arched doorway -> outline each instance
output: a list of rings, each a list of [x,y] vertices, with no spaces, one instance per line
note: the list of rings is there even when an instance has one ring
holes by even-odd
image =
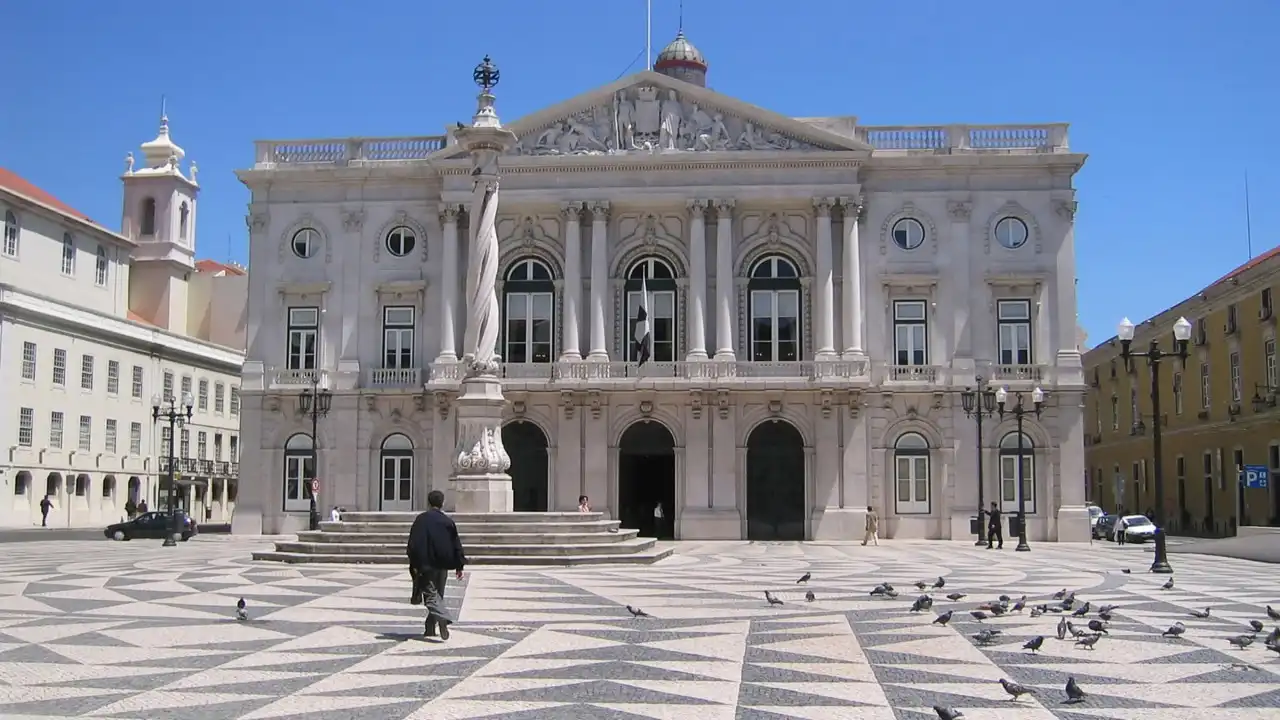
[[[747,439],[746,511],[748,540],[805,540],[806,493],[805,452],[803,437],[793,425],[784,421],[767,421],[754,428]]]
[[[27,496],[31,489],[32,477],[29,471],[21,471],[15,476],[14,492],[15,496]]]
[[[380,462],[381,472],[380,509],[384,511],[413,511],[414,462],[412,441],[407,435],[396,433],[385,438],[380,448]]]
[[[512,479],[513,495],[513,509],[517,512],[546,512],[548,508],[548,439],[541,429],[534,423],[526,421],[514,421],[502,427],[502,442],[512,463],[509,472]]]
[[[50,472],[47,476],[46,481],[45,496],[55,501],[59,499],[62,491],[62,477],[60,473],[56,472]]]
[[[675,479],[675,441],[670,431],[660,422],[642,421],[633,424],[626,429],[619,442],[618,483],[618,503],[617,514],[623,528],[638,528],[643,536],[670,539],[674,538],[674,529],[676,504]],[[654,515],[655,506],[662,504],[663,516],[660,522]]]

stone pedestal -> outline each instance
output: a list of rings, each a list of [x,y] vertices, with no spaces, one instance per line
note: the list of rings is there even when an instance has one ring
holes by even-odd
[[[511,479],[507,472],[510,467],[510,459],[502,444],[501,432],[502,416],[505,404],[500,380],[494,375],[481,375],[463,380],[460,397],[455,402],[458,438],[454,456],[451,483],[454,494],[454,508],[457,513],[509,513],[513,511],[513,491]]]

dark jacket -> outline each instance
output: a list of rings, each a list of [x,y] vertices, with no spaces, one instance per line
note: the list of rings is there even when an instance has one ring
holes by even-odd
[[[407,548],[408,557],[411,567],[441,570],[459,570],[464,567],[466,560],[454,521],[439,509],[431,509],[420,514],[415,520],[411,528]]]
[[[989,518],[988,527],[990,528],[999,529],[1001,524],[1002,514],[1000,510],[996,509],[988,512]]]

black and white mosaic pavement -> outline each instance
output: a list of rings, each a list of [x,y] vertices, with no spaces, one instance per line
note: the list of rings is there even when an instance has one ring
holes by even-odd
[[[448,602],[462,617],[448,643],[421,639],[422,610],[408,605],[409,578],[402,568],[270,565],[246,560],[262,539],[204,538],[168,550],[155,543],[36,542],[6,545],[0,561],[0,718],[239,719],[299,718],[568,720],[602,718],[885,720],[934,717],[933,704],[959,708],[967,719],[1249,720],[1280,717],[1280,656],[1263,648],[1262,637],[1242,651],[1227,643],[1256,619],[1273,628],[1264,605],[1280,608],[1280,581],[1267,565],[1177,554],[1174,589],[1143,571],[1151,556],[1138,548],[1039,545],[1030,553],[984,551],[963,543],[889,542],[878,547],[838,544],[684,543],[673,557],[654,566],[555,569],[479,568],[448,588]],[[1076,592],[1080,601],[1121,606],[1093,651],[1055,636],[1060,614],[1015,613],[978,623],[968,612],[1003,593],[1041,604],[1060,588]],[[930,612],[910,613],[916,582],[940,577],[947,581]],[[1066,705],[1062,687],[1071,676],[1089,693],[1084,703]],[[1003,677],[1033,689],[1033,694],[1012,701],[997,682]],[[970,637],[984,626],[1002,630],[995,642],[981,647]],[[867,595],[881,581],[901,592],[896,600]],[[1178,620],[1188,629],[1181,639],[1162,638],[1159,632]],[[250,621],[236,622],[233,604],[242,596],[249,605]],[[1038,654],[1021,648],[1036,634],[1047,637]],[[948,608],[957,610],[946,627],[931,622]],[[652,618],[631,618],[626,604],[643,608]],[[767,588],[784,602],[772,607],[762,597]],[[1209,619],[1190,616],[1208,607]]]

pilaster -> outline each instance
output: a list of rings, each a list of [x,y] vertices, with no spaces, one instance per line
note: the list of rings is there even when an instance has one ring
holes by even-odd
[[[834,360],[837,356],[834,344],[834,296],[832,230],[831,211],[836,198],[814,198],[813,203],[816,216],[817,253],[813,293],[814,314],[816,328],[815,359],[823,361]]]
[[[579,338],[582,283],[581,261],[582,257],[580,224],[582,208],[582,202],[570,202],[562,204],[561,209],[565,230],[564,246],[565,251],[562,327],[562,346],[561,361],[575,361],[581,359],[581,350]]]
[[[731,199],[721,199],[714,202],[717,219],[716,270],[717,309],[716,318],[717,348],[715,354],[715,360],[732,362],[736,360],[734,339],[735,313],[735,288],[733,266],[732,212],[735,202]]]
[[[608,201],[596,201],[589,203],[592,219],[590,286],[590,350],[588,356],[588,360],[605,362],[609,360],[606,331],[605,314],[605,306],[608,289],[608,271],[607,234],[609,206]]]

